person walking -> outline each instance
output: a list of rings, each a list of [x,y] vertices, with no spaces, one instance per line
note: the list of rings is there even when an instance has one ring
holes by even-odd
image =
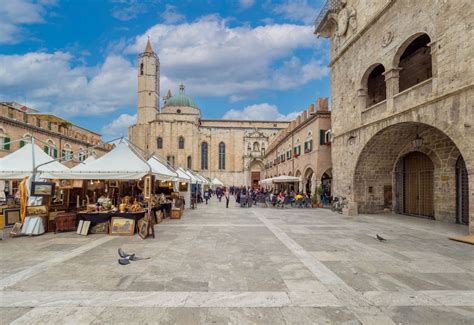
[[[209,196],[209,191],[205,190],[207,191],[204,191],[204,197],[206,205],[208,204]]]
[[[230,200],[229,196],[229,192],[228,192],[226,187],[224,187],[224,191],[223,194],[226,200],[226,208],[230,207],[229,206],[229,200]]]

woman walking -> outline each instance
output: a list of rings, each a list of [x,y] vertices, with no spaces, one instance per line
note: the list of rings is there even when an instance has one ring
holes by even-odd
[[[224,187],[224,193],[223,193],[226,200],[226,208],[230,207],[229,206],[229,193],[226,187]]]

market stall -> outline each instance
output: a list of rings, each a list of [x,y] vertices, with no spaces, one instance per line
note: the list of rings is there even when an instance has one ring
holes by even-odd
[[[225,186],[223,185],[225,184],[216,177],[211,181],[211,183],[213,188],[221,187]]]
[[[299,178],[294,176],[290,176],[282,175],[276,177],[264,179],[259,182],[259,184],[268,188],[269,187],[274,187],[284,190],[291,190],[295,188],[295,183],[299,183]]]
[[[177,168],[176,171],[178,175],[178,188],[180,195],[184,196],[185,198],[186,205],[187,209],[192,207],[191,192],[191,177],[181,168]]]
[[[63,203],[64,191],[56,187],[54,183],[43,181],[47,179],[51,178],[50,173],[63,172],[69,172],[68,168],[52,158],[39,147],[33,143],[26,143],[23,147],[0,160],[0,180],[6,181],[3,186],[2,192],[10,194],[5,199],[5,204],[0,206],[1,219],[6,226],[13,226],[13,233],[29,235],[38,235],[44,233],[47,228],[47,219],[50,212]],[[24,139],[33,141],[35,139]]]

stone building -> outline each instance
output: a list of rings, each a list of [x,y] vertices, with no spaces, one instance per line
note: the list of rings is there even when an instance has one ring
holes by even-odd
[[[14,102],[0,102],[0,158],[5,156],[21,147],[26,143],[28,138],[33,137],[37,139],[36,144],[41,147],[50,155],[54,158],[63,158],[67,160],[64,164],[71,167],[81,161],[86,159],[88,155],[92,154],[100,156],[112,147],[102,143],[101,135],[89,130],[76,125],[58,116],[52,114],[40,112]]]
[[[307,193],[315,193],[315,188],[320,185],[330,196],[331,192],[332,171],[331,164],[331,144],[329,135],[331,127],[331,114],[328,109],[328,99],[320,99],[317,100],[316,105],[312,104],[285,129],[279,132],[270,144],[265,155],[265,177],[268,178],[283,175],[300,177],[299,188],[295,190],[303,191]]]
[[[279,131],[287,127],[290,122],[282,121],[214,120],[202,118],[200,109],[192,98],[186,94],[184,85],[181,85],[178,93],[174,95],[169,90],[163,98],[163,107],[159,108],[160,90],[160,65],[159,60],[148,41],[145,52],[139,55],[138,70],[138,102],[137,123],[129,128],[129,138],[136,145],[149,153],[154,153],[164,158],[173,166],[177,167],[181,166],[195,170],[211,179],[217,177],[227,185],[256,185],[263,175],[264,168],[263,157],[270,140]]]
[[[349,198],[351,212],[372,213],[388,210],[398,213],[469,225],[470,232],[474,233],[474,88],[474,30],[472,23],[474,8],[471,0],[439,1],[382,0],[378,1],[356,0],[333,0],[326,3],[316,21],[316,34],[330,39],[333,149],[333,193]]]

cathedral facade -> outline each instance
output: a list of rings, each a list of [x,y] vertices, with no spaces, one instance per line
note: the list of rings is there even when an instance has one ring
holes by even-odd
[[[160,65],[159,60],[148,41],[145,51],[139,55],[138,70],[138,97],[137,122],[129,128],[129,139],[138,146],[149,153],[153,153],[167,160],[169,164],[175,167],[186,167],[212,179],[216,177],[229,186],[233,185],[237,186],[244,185],[250,186],[257,185],[259,180],[263,178],[264,164],[263,160],[270,141],[281,130],[286,129],[289,125],[290,121],[263,121],[203,119],[199,108],[193,99],[186,94],[184,85],[181,85],[178,93],[174,95],[169,91],[163,98],[163,107],[160,107]]]

